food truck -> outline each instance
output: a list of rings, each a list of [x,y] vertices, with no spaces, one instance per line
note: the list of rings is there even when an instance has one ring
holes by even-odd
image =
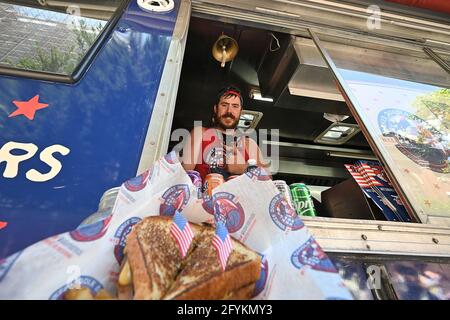
[[[334,263],[356,299],[450,299],[450,132],[450,8],[444,3],[434,0],[420,7],[413,6],[413,1],[315,0],[238,1],[202,0],[132,0],[88,1],[29,0],[5,1],[0,3],[0,105],[2,110],[0,144],[0,260],[44,238],[73,229],[98,209],[100,199],[106,191],[143,172],[164,155],[179,147],[178,129],[191,131],[195,121],[210,122],[217,89],[231,83],[243,90],[244,108],[239,124],[242,130],[256,130],[258,144],[267,157],[274,180],[305,183],[312,193],[316,216],[301,219]],[[362,186],[351,167],[357,163],[374,164],[377,185]]]

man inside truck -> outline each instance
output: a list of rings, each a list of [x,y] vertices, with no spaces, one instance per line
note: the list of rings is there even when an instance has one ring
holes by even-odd
[[[268,164],[264,160],[261,152],[256,142],[251,138],[237,128],[242,111],[243,100],[240,89],[234,86],[228,86],[219,90],[213,109],[212,123],[210,127],[197,126],[192,129],[184,145],[183,149],[182,164],[185,170],[194,170],[199,172],[203,181],[209,173],[218,173],[223,175],[225,180],[231,176],[243,174],[247,168],[249,159],[254,159],[259,167],[267,168]]]

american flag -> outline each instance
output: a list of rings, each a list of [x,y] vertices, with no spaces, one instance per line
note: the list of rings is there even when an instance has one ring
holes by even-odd
[[[345,166],[361,188],[370,188],[376,193],[383,203],[395,216],[394,220],[399,221],[404,221],[399,215],[396,208],[383,193],[378,187],[383,186],[375,177],[376,175],[374,171],[370,165],[365,163],[361,161],[357,161],[354,165],[350,165],[346,164]]]
[[[372,167],[369,165],[360,161],[356,161],[358,162],[355,165],[355,169],[364,176],[369,183],[371,187],[379,186],[383,186],[383,184],[378,181],[375,177],[376,175]]]
[[[353,165],[345,164],[346,169],[347,169],[352,176],[360,187],[363,188],[370,188],[371,186],[369,182],[370,181],[367,181],[366,177],[359,172]]]
[[[180,212],[176,211],[173,218],[173,222],[170,228],[170,232],[175,239],[179,247],[182,257],[184,258],[192,242],[194,235],[190,226],[186,219]]]
[[[223,222],[218,222],[216,226],[216,233],[212,241],[214,246],[217,251],[221,266],[223,271],[225,270],[228,258],[232,250],[232,244],[230,236],[226,227]]]

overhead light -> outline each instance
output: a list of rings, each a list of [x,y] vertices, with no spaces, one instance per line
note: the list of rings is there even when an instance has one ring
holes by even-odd
[[[238,127],[239,128],[243,129],[245,131],[251,129],[255,129],[257,125],[261,119],[264,113],[260,112],[247,110],[242,110],[242,112],[239,120]]]
[[[273,102],[273,98],[268,97],[264,97],[262,96],[260,91],[255,89],[251,89],[253,90],[250,90],[250,98],[256,100],[264,101],[269,102]]]
[[[360,128],[356,124],[352,124],[339,122],[336,122],[332,124],[313,141],[316,143],[331,144],[335,145],[339,145],[343,144],[349,140],[359,132],[360,132]]]

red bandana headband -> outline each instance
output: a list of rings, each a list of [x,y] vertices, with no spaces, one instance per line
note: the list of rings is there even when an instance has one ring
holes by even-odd
[[[235,95],[239,97],[241,96],[237,91],[231,90],[226,91],[223,95],[224,96],[228,95],[232,94],[230,95]]]

